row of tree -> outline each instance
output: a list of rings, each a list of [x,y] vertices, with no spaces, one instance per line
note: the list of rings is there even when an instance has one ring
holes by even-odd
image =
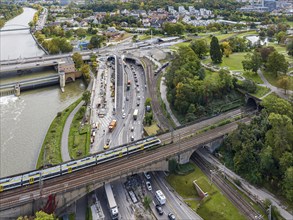
[[[12,4],[2,4],[1,2],[0,7],[1,16],[0,21],[0,28],[2,28],[4,26],[5,22],[22,13],[23,11],[22,7],[18,5]]]
[[[205,69],[201,67],[200,59],[192,48],[188,46],[189,47],[181,47],[176,54],[174,59],[166,74],[166,83],[168,91],[167,97],[170,103],[179,114],[186,115],[186,121],[191,121],[198,117],[202,116],[206,112],[213,100],[221,98],[232,91],[237,81],[224,70],[222,70],[213,78],[209,77],[205,78]]]
[[[224,141],[223,145],[220,149],[221,156],[222,154],[227,167],[232,169],[250,182],[257,185],[269,185],[277,193],[284,195],[289,201],[293,202],[293,126],[292,122],[293,118],[293,108],[292,104],[280,98],[274,96],[270,96],[262,102],[264,109],[259,116],[256,116],[249,125],[244,124],[240,124],[238,129],[227,137]]]
[[[243,69],[246,70],[256,72],[262,67],[263,67],[267,70],[266,71],[271,73],[276,77],[283,75],[288,71],[288,67],[289,65],[284,55],[276,51],[275,48],[270,46],[271,47],[263,47],[255,49],[253,53],[250,53],[245,56],[245,60],[243,62],[242,60]]]

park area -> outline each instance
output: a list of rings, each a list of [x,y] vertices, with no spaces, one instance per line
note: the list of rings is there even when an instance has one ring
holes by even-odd
[[[232,219],[243,220],[246,218],[238,210],[220,191],[215,185],[211,185],[209,180],[207,176],[205,176],[201,170],[193,164],[189,162],[188,166],[192,166],[194,169],[194,171],[190,173],[185,175],[181,175],[171,174],[167,177],[167,181],[184,200],[185,203],[187,204],[195,211],[204,219],[214,220],[225,219]],[[208,196],[201,201],[193,184],[194,179],[204,192],[208,193]]]

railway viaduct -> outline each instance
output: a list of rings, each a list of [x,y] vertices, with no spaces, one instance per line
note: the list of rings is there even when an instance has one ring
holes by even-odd
[[[218,146],[227,134],[235,130],[238,126],[238,122],[249,123],[250,118],[246,117],[245,118],[211,130],[204,132],[195,131],[191,126],[179,129],[177,133],[170,132],[158,136],[162,142],[162,146],[146,151],[142,151],[136,154],[120,158],[62,176],[47,180],[40,184],[38,183],[24,187],[22,187],[0,193],[0,219],[14,219],[21,215],[29,215],[40,209],[49,208],[53,210],[57,216],[75,201],[108,182],[124,177],[145,171],[164,171],[168,170],[169,160],[174,159],[181,164],[188,162],[193,152],[200,147],[209,145],[212,146]]]

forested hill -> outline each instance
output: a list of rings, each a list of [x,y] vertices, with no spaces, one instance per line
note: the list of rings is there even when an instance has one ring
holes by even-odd
[[[293,204],[293,126],[292,122],[293,118],[293,109],[292,104],[280,98],[270,96],[261,103],[265,108],[260,115],[255,117],[252,121],[250,125],[241,124],[238,129],[230,135],[225,140],[223,145],[220,149],[220,153],[223,157],[226,165],[230,168],[253,184],[267,187],[276,194],[280,194],[284,196]]]
[[[22,7],[17,5],[9,4],[0,4],[0,28],[2,28],[4,26],[5,22],[9,20],[22,13],[23,11]]]
[[[91,9],[94,11],[106,11],[110,12],[115,11],[118,9],[122,10],[123,9],[134,10],[138,9],[149,10],[156,10],[159,8],[165,8],[165,10],[167,6],[174,6],[176,9],[180,6],[186,6],[184,7],[193,6],[197,8],[215,9],[219,9],[234,10],[242,4],[234,0],[204,0],[200,1],[196,0],[153,0],[144,1],[138,0],[134,0],[130,2],[120,2],[108,0],[109,1],[101,0],[96,0],[94,3],[85,5],[82,7],[86,9]]]

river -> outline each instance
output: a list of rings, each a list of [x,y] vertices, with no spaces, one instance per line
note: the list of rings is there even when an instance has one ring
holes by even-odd
[[[20,97],[10,96],[0,97],[0,144],[0,177],[11,175],[27,171],[35,168],[36,163],[42,143],[50,124],[59,111],[61,111],[77,99],[85,89],[85,85],[80,79],[75,82],[67,84],[63,94],[58,86],[54,86],[30,91],[26,92],[22,92]],[[45,53],[38,48],[32,37],[28,31],[16,31],[14,32],[6,32],[0,33],[0,60],[12,59],[36,56],[40,56]],[[11,24],[26,25],[33,19],[35,10],[30,8],[25,8],[22,14],[7,22],[3,28],[11,28]],[[33,72],[34,76],[53,74],[54,70],[46,69],[45,71]],[[7,83],[7,77],[0,76],[0,83]],[[19,77],[16,76],[10,80],[14,81]],[[23,77],[25,76],[19,76],[20,81]]]

